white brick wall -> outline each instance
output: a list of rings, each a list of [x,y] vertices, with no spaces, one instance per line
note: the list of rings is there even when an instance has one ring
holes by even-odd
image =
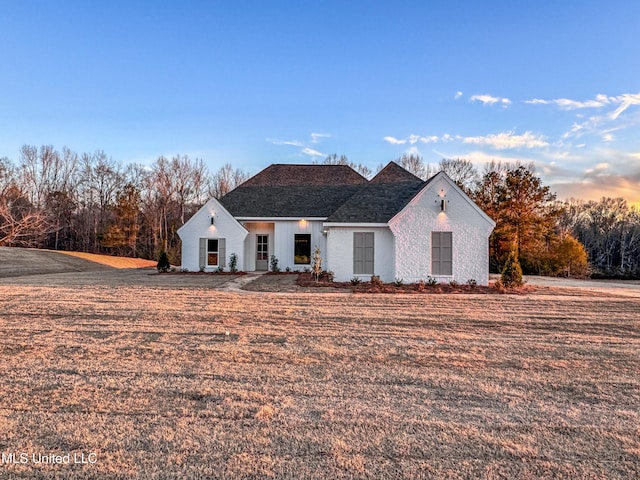
[[[431,231],[451,231],[453,244],[453,276],[434,277],[443,282],[454,280],[460,283],[465,283],[471,279],[476,280],[480,286],[488,284],[488,239],[493,227],[469,202],[467,198],[444,177],[440,177],[433,180],[427,189],[414,198],[407,207],[390,222],[391,229],[395,235],[396,247],[395,258],[396,276],[407,282],[412,282],[432,276],[431,271]],[[440,201],[444,198],[447,203],[445,212],[441,212]]]
[[[199,271],[199,238],[226,238],[226,262],[228,271],[229,257],[234,252],[238,257],[238,270],[245,270],[244,243],[247,232],[219,203],[216,199],[212,198],[179,229],[178,233],[182,241],[182,263],[181,267],[193,272]],[[211,215],[215,217],[215,224],[211,225]]]
[[[394,238],[388,227],[357,228],[345,227],[329,227],[327,237],[327,265],[326,269],[334,272],[334,280],[340,282],[349,281],[354,277],[353,266],[353,232],[374,232],[374,274],[379,276],[383,282],[394,282]],[[358,275],[365,281],[370,280],[370,275]]]

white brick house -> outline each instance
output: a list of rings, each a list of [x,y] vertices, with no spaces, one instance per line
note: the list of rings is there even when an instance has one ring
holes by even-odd
[[[384,282],[391,282],[398,278],[410,282],[431,277],[443,282],[456,281],[462,283],[472,279],[483,285],[488,284],[488,238],[496,224],[442,171],[425,182],[392,162],[369,181],[345,165],[271,165],[219,200],[212,199],[178,230],[182,243],[182,267],[191,271],[228,269],[229,256],[235,252],[238,259],[237,269],[247,271],[268,270],[270,255],[275,255],[281,269],[301,270],[311,267],[313,251],[320,247],[324,269],[334,271],[335,281],[347,281],[356,276],[368,281],[372,275],[379,275]]]

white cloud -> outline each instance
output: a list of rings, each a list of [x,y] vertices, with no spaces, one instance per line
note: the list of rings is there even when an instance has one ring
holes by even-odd
[[[419,149],[415,146],[413,146],[409,148],[404,152],[408,155],[420,155]]]
[[[564,110],[571,110],[589,108],[599,108],[611,103],[613,99],[603,94],[598,94],[593,100],[579,101],[566,98],[562,98],[549,100],[539,99],[538,98],[525,101],[526,104],[543,105],[555,105]]]
[[[640,93],[636,94],[624,94],[615,98],[616,102],[620,104],[617,109],[613,112],[608,115],[613,120],[617,119],[620,114],[633,105],[640,105]]]
[[[331,137],[331,134],[317,133],[310,133],[310,140],[304,142],[296,140],[283,140],[267,138],[266,140],[274,145],[280,145],[297,147],[301,149],[299,152],[304,155],[315,157],[324,157],[327,155],[309,146],[319,144],[322,139]]]
[[[610,165],[607,163],[598,163],[595,167],[584,170],[586,174],[592,174],[598,172],[603,172],[606,170],[610,169]]]
[[[463,158],[478,166],[482,166],[493,161],[507,163],[528,162],[533,160],[528,158],[524,158],[521,156],[513,157],[505,155],[499,155],[491,154],[481,151],[473,151],[469,152],[451,152],[447,153],[441,152],[435,152],[443,158]]]
[[[489,95],[483,94],[481,95],[474,95],[470,97],[470,102],[480,101],[484,105],[489,105],[500,104],[504,107],[506,107],[512,103],[508,98],[500,97],[496,97]]]
[[[466,144],[471,144],[487,146],[499,150],[522,148],[539,148],[549,146],[549,143],[545,141],[541,135],[534,135],[532,132],[528,131],[521,135],[516,135],[512,132],[505,132],[497,134],[491,134],[484,136],[464,137],[462,141]]]
[[[612,97],[602,94],[596,95],[594,99],[582,101],[565,98],[561,98],[549,100],[535,98],[535,99],[525,101],[525,103],[535,105],[555,105],[563,110],[573,110],[591,108],[600,108],[608,106],[617,106],[614,110],[607,115],[610,120],[615,120],[625,111],[631,106],[640,105],[640,93],[631,94],[627,93],[618,96]]]
[[[454,97],[454,100],[458,100],[459,99],[463,96],[463,92],[461,91],[457,91]]]
[[[586,126],[589,125],[589,122],[585,122],[581,123],[574,123],[569,131],[566,132],[562,134],[562,139],[567,139],[571,137],[578,137],[582,136],[582,133]]]
[[[328,134],[318,133],[311,133],[311,142],[312,144],[316,144],[320,142],[321,139],[325,138],[329,138],[332,136]]]
[[[412,134],[405,138],[400,139],[395,137],[389,136],[383,137],[386,142],[393,145],[415,145],[419,143],[427,144],[436,143],[449,143],[455,141],[467,144],[484,145],[499,150],[521,148],[538,148],[550,146],[542,135],[534,135],[532,132],[528,131],[521,135],[516,135],[513,131],[496,134],[491,134],[484,136],[463,137],[458,135],[454,136],[447,133],[439,137],[435,135],[429,136],[423,136]]]
[[[385,136],[384,139],[387,143],[394,145],[403,145],[408,143],[414,145],[419,142],[427,144],[430,143],[434,143],[439,141],[439,136],[423,136],[412,134],[405,139],[399,139],[395,137],[389,136]]]
[[[326,157],[327,155],[316,150],[308,147],[306,147],[300,152],[306,155],[311,156]]]
[[[387,142],[393,145],[401,145],[406,143],[407,141],[403,139],[398,139],[394,137],[390,136],[387,136],[383,139]]]
[[[552,101],[550,101],[542,99],[534,99],[530,100],[527,100],[523,103],[530,104],[541,104],[546,105],[552,103]]]
[[[286,145],[299,147],[303,147],[304,145],[303,143],[295,140],[289,140],[267,139],[267,141],[275,145]]]

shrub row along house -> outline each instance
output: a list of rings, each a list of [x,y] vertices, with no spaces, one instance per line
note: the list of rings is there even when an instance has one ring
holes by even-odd
[[[228,269],[230,255],[236,254],[238,270],[263,271],[269,270],[271,255],[277,258],[281,269],[301,270],[312,267],[314,250],[319,247],[323,260],[322,269],[334,272],[335,281],[347,281],[357,276],[366,281],[377,274],[385,283],[400,279],[408,283],[431,277],[441,282],[465,282],[473,280],[482,285],[488,284],[488,238],[496,224],[442,171],[424,182],[392,161],[370,181],[346,165],[303,165],[275,164],[268,167],[220,199],[212,198],[178,230],[182,243],[182,267],[190,271]]]

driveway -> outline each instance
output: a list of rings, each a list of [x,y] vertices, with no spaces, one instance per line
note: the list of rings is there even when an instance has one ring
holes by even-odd
[[[609,280],[579,279],[555,277],[533,276],[525,276],[524,278],[528,285],[534,286],[551,287],[597,291],[601,294],[605,293],[613,295],[618,295],[636,297],[640,297],[640,280]],[[492,281],[500,277],[492,275]]]

